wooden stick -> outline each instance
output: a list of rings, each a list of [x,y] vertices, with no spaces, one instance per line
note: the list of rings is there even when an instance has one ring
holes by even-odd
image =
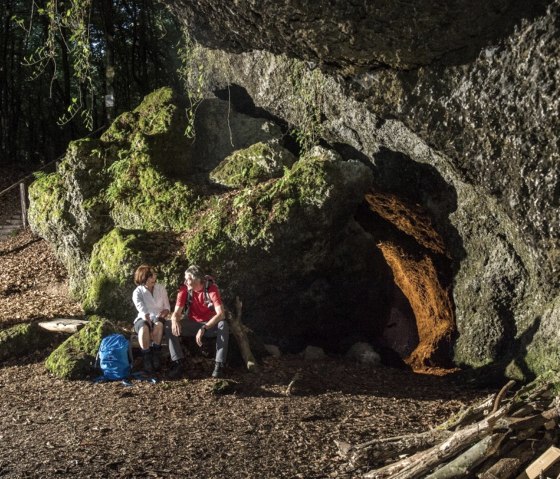
[[[228,319],[233,333],[236,339],[248,371],[257,371],[257,363],[251,351],[249,342],[245,328],[241,321],[242,303],[238,296],[236,298],[235,304],[236,308],[236,315],[230,314]]]
[[[497,433],[486,437],[474,445],[465,452],[433,473],[428,475],[425,479],[453,479],[465,477],[476,467],[488,458],[497,452],[501,443],[506,436],[506,433]]]
[[[353,446],[347,451],[347,455],[350,459],[349,462],[350,466],[356,468],[375,462],[380,462],[406,454],[406,455],[418,452],[420,450],[424,450],[450,437],[453,432],[447,431],[432,430],[421,433],[411,434],[388,438],[381,438],[373,440]]]
[[[514,380],[510,380],[509,382],[505,384],[496,396],[495,401],[494,399],[493,407],[491,412],[493,413],[497,411],[503,399],[507,393],[510,388],[513,387],[516,383]]]
[[[450,430],[456,428],[477,418],[481,419],[484,413],[489,411],[493,403],[493,397],[489,395],[489,397],[472,406],[460,411],[445,422],[436,427],[437,430]]]

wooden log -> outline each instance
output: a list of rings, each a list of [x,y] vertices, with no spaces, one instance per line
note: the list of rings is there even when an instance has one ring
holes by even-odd
[[[432,430],[421,433],[411,434],[387,438],[380,438],[376,439],[350,447],[347,451],[350,466],[354,468],[360,467],[377,462],[385,461],[403,455],[409,455],[433,446],[451,436],[453,432],[447,431]]]
[[[496,423],[506,415],[509,410],[509,406],[505,405],[497,411],[491,414],[486,418],[479,422],[455,432],[447,439],[441,443],[425,451],[420,452],[395,463],[376,470],[369,471],[364,477],[368,479],[382,479],[386,478],[397,479],[413,479],[421,477],[438,465],[455,456],[462,451],[491,433]]]
[[[560,417],[560,408],[554,407],[536,415],[528,417],[516,418],[508,418],[508,427],[516,431],[528,429],[536,429],[544,425],[548,422],[557,418]]]
[[[38,326],[48,331],[52,332],[72,334],[76,333],[89,322],[86,320],[63,318],[57,318],[52,320],[41,322],[38,323]]]
[[[425,479],[454,479],[466,477],[479,465],[497,452],[501,443],[506,436],[506,433],[496,433],[485,437],[480,441],[471,447],[465,452],[436,471],[428,475]]]
[[[230,326],[239,346],[240,351],[248,371],[257,371],[257,363],[251,351],[249,341],[246,332],[246,327],[241,323],[242,303],[238,296],[236,298],[235,304],[236,310],[236,314],[230,314],[228,318]]]

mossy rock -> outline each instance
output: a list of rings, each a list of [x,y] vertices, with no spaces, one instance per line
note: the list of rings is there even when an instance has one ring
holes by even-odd
[[[154,266],[158,272],[158,281],[166,286],[168,292],[172,292],[178,285],[182,274],[187,265],[182,254],[183,246],[175,234],[150,232],[139,230],[130,230],[114,229],[96,244],[92,253],[87,282],[88,286],[83,306],[86,312],[109,315],[118,320],[127,322],[132,321],[136,314],[131,298],[133,290],[136,286],[133,281],[134,270],[142,264],[146,263]]]
[[[219,164],[210,174],[210,178],[214,181],[222,185],[236,188],[254,185],[258,183],[269,179],[281,177],[285,168],[290,168],[296,160],[293,154],[278,144],[274,142],[267,143],[259,142],[247,148],[236,151]]]
[[[112,333],[119,332],[117,327],[106,319],[98,316],[90,316],[88,324],[61,344],[58,348],[54,350],[46,360],[45,365],[48,371],[58,377],[65,379],[82,379],[86,377],[94,371],[95,359],[102,338]]]
[[[106,143],[115,143],[125,150],[137,148],[139,139],[148,147],[153,164],[166,174],[173,177],[185,177],[189,172],[192,155],[190,148],[192,141],[183,134],[187,123],[184,101],[169,87],[163,87],[146,96],[141,103],[134,111],[121,114],[101,137],[102,141]]]
[[[142,136],[138,133],[136,146],[109,168],[109,180],[105,193],[105,197],[110,208],[110,214],[116,227],[131,229],[144,229],[148,231],[180,231],[186,229],[191,211],[198,206],[198,194],[195,188],[178,181],[172,181],[159,170],[153,163],[151,154]]]
[[[56,334],[50,333],[39,327],[37,323],[33,322],[31,323],[19,324],[0,331],[0,362],[4,361],[8,359],[22,357],[35,351],[43,349],[52,344],[53,340],[57,340],[60,336]]]

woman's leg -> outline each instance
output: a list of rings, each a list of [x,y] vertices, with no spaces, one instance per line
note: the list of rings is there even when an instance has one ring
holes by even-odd
[[[153,343],[157,345],[161,345],[162,337],[163,337],[164,327],[163,323],[161,321],[157,321],[155,324],[153,329],[151,333]]]
[[[163,322],[157,321],[154,325],[152,332],[152,339],[153,343],[151,348],[152,352],[152,358],[153,368],[157,371],[159,371],[161,364],[161,343],[163,335],[164,329]]]
[[[150,347],[151,338],[151,334],[150,329],[146,322],[142,319],[140,319],[134,323],[134,328],[138,335],[138,340],[142,351],[143,361],[143,367],[144,371],[149,372],[153,372],[152,357],[152,351]]]

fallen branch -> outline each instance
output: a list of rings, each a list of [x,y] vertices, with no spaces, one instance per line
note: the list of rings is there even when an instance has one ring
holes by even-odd
[[[286,396],[290,396],[292,393],[293,388],[296,382],[300,379],[301,379],[301,369],[297,371],[294,376],[290,383],[288,385],[285,392]]]
[[[453,479],[466,477],[470,471],[479,465],[495,453],[499,448],[506,435],[505,433],[498,433],[485,437],[462,454],[433,473],[426,476],[426,479]]]

